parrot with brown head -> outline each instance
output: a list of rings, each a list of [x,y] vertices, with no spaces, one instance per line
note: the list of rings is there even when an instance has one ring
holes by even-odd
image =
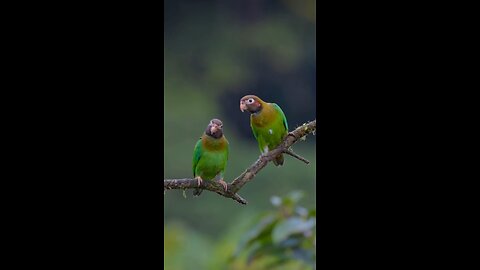
[[[227,192],[227,183],[223,180],[225,169],[227,163],[229,151],[229,144],[223,133],[223,122],[217,119],[212,119],[209,123],[204,133],[195,145],[193,159],[193,176],[197,179],[199,187],[203,180],[212,180],[217,177],[219,182],[224,188]],[[194,196],[199,196],[203,189],[195,189],[193,193]]]
[[[269,151],[274,149],[280,145],[288,132],[288,124],[285,115],[282,110],[277,104],[266,102],[254,95],[247,95],[240,99],[240,109],[242,112],[247,111],[251,113],[250,120],[252,131],[258,143],[261,153],[265,154]],[[284,157],[281,153],[272,162],[277,166],[283,165],[284,161]]]

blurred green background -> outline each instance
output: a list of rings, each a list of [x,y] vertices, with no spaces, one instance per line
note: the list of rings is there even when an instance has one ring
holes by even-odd
[[[192,161],[194,145],[205,129],[210,119],[219,118],[224,122],[224,133],[230,143],[230,154],[225,176],[225,181],[230,182],[256,160],[260,154],[257,144],[250,129],[248,113],[241,113],[238,106],[241,96],[254,93],[266,101],[277,103],[285,113],[291,130],[304,123],[316,118],[315,98],[316,94],[315,1],[303,0],[268,1],[264,0],[225,1],[167,0],[163,3],[165,12],[164,39],[164,179],[192,177]],[[239,192],[249,202],[246,206],[207,191],[195,199],[189,189],[185,199],[180,190],[167,191],[164,198],[165,269],[247,269],[228,260],[246,232],[251,229],[263,214],[273,209],[270,198],[274,196],[283,196],[294,190],[303,191],[302,205],[308,209],[315,208],[315,183],[316,179],[315,136],[309,136],[306,141],[297,143],[293,148],[295,152],[310,160],[311,164],[307,165],[289,156],[285,156],[285,165],[278,168],[270,164]]]

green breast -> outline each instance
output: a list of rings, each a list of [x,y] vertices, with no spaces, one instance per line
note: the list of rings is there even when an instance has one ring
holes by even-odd
[[[275,148],[282,142],[287,133],[286,120],[284,115],[280,108],[276,109],[276,105],[272,104],[268,104],[257,114],[251,114],[251,124],[252,130],[258,142],[259,146],[261,152],[265,152],[267,146],[269,151]]]
[[[207,135],[203,135],[199,143],[199,158],[198,162],[194,167],[194,175],[200,177],[205,180],[210,180],[220,173],[224,174],[223,173],[225,169],[228,157],[228,142],[224,136],[218,139],[215,139]]]
[[[210,180],[214,178],[218,174],[224,171],[226,164],[227,157],[225,152],[219,151],[205,151],[202,156],[197,165],[195,170],[195,174],[205,180]]]
[[[262,127],[255,127],[257,135],[256,137],[262,152],[264,151],[264,146],[268,146],[269,150],[270,150],[276,147],[280,144],[287,133],[286,129],[284,127],[283,122],[276,121]]]

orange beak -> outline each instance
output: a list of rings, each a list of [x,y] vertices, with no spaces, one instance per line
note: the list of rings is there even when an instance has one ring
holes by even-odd
[[[243,111],[247,110],[247,107],[243,101],[240,101],[240,108],[241,112],[245,112]]]

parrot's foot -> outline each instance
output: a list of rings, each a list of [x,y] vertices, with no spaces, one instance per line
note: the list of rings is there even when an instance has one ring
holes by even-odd
[[[224,188],[226,192],[228,188],[228,184],[224,181],[222,180],[224,179],[220,179],[218,182],[224,187]]]
[[[203,181],[201,177],[199,176],[197,177],[196,177],[198,185],[198,186],[202,186],[201,185]]]

